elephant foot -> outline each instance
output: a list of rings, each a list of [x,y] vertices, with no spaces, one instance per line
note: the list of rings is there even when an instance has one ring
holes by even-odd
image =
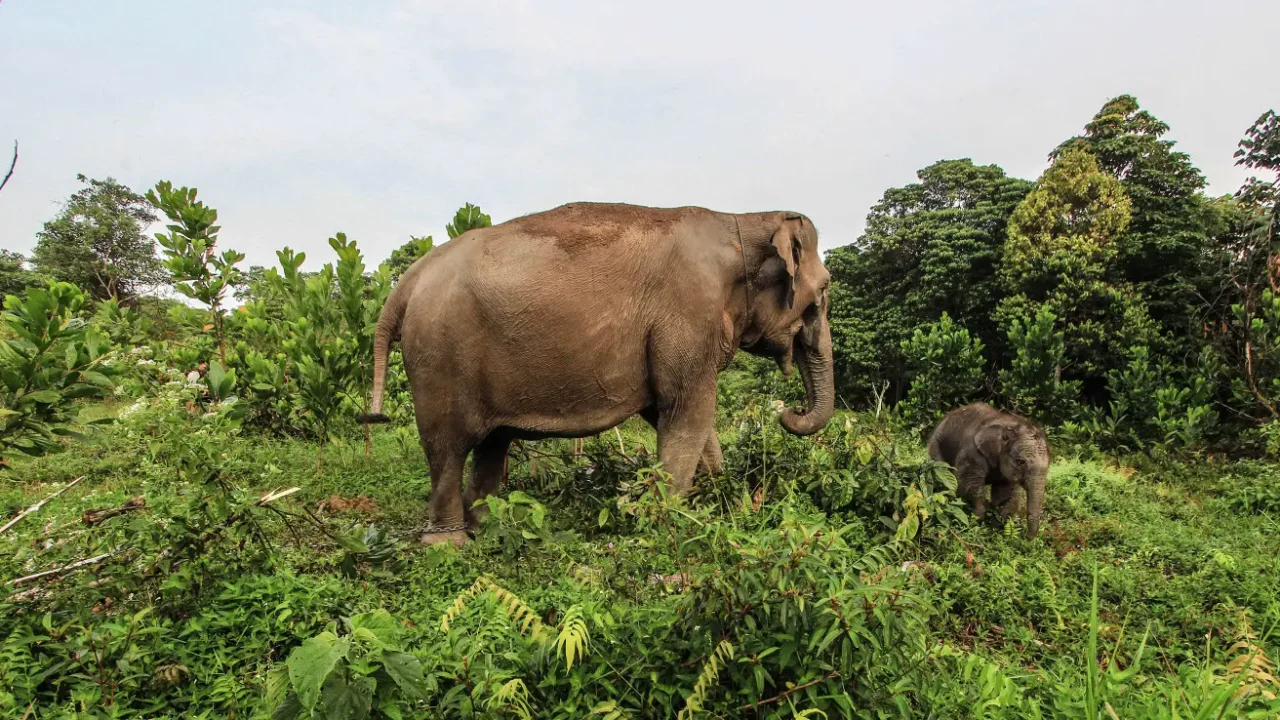
[[[424,532],[419,538],[420,543],[428,546],[446,542],[452,543],[456,547],[462,548],[468,541],[469,537],[465,529],[444,532]]]

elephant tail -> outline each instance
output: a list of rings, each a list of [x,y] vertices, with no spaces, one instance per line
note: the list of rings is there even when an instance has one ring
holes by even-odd
[[[403,318],[407,303],[407,290],[402,282],[389,296],[380,314],[374,338],[373,354],[374,366],[372,397],[372,403],[369,412],[358,416],[357,420],[364,424],[385,423],[390,421],[389,417],[382,412],[387,360],[391,342],[399,338]]]

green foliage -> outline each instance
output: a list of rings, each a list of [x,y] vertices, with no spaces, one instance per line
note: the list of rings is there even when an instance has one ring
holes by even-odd
[[[919,328],[935,321],[944,312],[969,331],[988,348],[999,349],[1001,341],[991,320],[991,305],[1004,295],[995,273],[1004,248],[1007,219],[1032,186],[1027,181],[1008,177],[997,165],[980,166],[964,159],[942,161],[917,172],[920,182],[888,190],[867,216],[867,229],[855,244],[832,249],[825,260],[833,278],[831,324],[837,360],[843,371],[842,382],[851,389],[868,389],[875,381],[886,380],[905,389],[904,369],[899,347]]]
[[[984,378],[983,342],[979,339],[971,338],[968,330],[953,323],[948,314],[944,312],[940,320],[924,329],[917,328],[911,339],[902,343],[902,352],[909,370],[911,383],[909,393],[903,405],[903,414],[917,424],[932,424],[940,420],[947,410],[964,404],[976,396],[981,389]]]
[[[9,454],[14,451],[35,456],[61,450],[59,436],[74,436],[68,426],[73,420],[76,401],[82,398],[100,398],[112,389],[111,371],[104,363],[108,349],[107,341],[79,316],[86,299],[79,289],[68,283],[49,283],[47,288],[31,290],[24,299],[11,295],[6,298],[3,327],[9,337],[0,343],[0,467],[7,466]]]
[[[1066,364],[1064,334],[1055,328],[1058,320],[1050,304],[1044,303],[1032,317],[1025,321],[1016,317],[1010,319],[1007,345],[1014,354],[1007,368],[999,370],[1000,391],[1015,411],[1023,415],[1043,422],[1062,421],[1074,415],[1079,399],[1080,381],[1062,379],[1062,368]]]
[[[1124,231],[1113,235],[1115,280],[1122,278],[1146,299],[1150,313],[1163,332],[1185,339],[1196,329],[1194,313],[1209,289],[1206,262],[1215,235],[1219,230],[1215,216],[1202,192],[1207,183],[1187,154],[1174,150],[1175,142],[1165,139],[1170,127],[1141,108],[1134,96],[1122,95],[1108,101],[1086,126],[1084,134],[1067,140],[1050,154],[1054,161],[1082,150],[1096,158],[1101,169],[1117,178],[1131,206],[1130,221]]]
[[[410,240],[400,247],[393,251],[384,264],[393,282],[397,281],[412,264],[432,250],[434,246],[433,238],[429,235],[424,237],[410,237]]]
[[[553,547],[571,537],[568,533],[552,531],[545,506],[524,492],[517,490],[504,497],[494,494],[478,502],[488,509],[485,535],[492,538],[499,547],[503,556],[510,562],[518,562],[525,553],[532,549]]]
[[[1051,307],[1062,328],[1067,363],[1062,366],[1070,379],[1094,379],[1118,363],[1127,347],[1157,338],[1141,297],[1112,273],[1120,239],[1130,223],[1130,204],[1118,180],[1100,170],[1093,156],[1081,150],[1071,150],[1060,155],[1010,218],[1008,238],[1000,272],[1009,294],[1000,304],[996,316],[1009,333],[1016,318],[1025,322],[1046,305]]]
[[[403,648],[401,624],[384,609],[367,613],[362,613],[343,619],[348,633],[340,637],[333,626],[292,650],[284,666],[274,669],[267,679],[268,704],[275,708],[272,717],[287,720],[302,717],[356,719],[372,717],[402,718],[401,703],[421,696],[425,690],[421,661]]]
[[[482,213],[480,207],[467,203],[456,212],[453,222],[445,226],[449,238],[453,239],[473,229],[488,227],[492,225],[490,216]]]
[[[23,255],[8,250],[0,249],[0,297],[5,297],[9,295],[22,295],[29,289],[47,284],[38,273],[26,268],[26,259]]]
[[[144,236],[144,230],[157,219],[144,198],[113,179],[93,180],[77,174],[77,180],[88,185],[72,195],[55,218],[45,223],[38,236],[32,260],[39,274],[78,286],[94,300],[113,298],[123,302],[130,302],[140,294],[166,282],[164,270],[155,254],[155,243]]]
[[[236,265],[244,259],[243,254],[233,250],[226,250],[216,255],[217,232],[217,211],[196,200],[197,189],[184,187],[175,189],[169,181],[162,181],[147,193],[146,199],[169,219],[168,234],[157,234],[156,238],[164,250],[166,258],[164,265],[170,274],[175,288],[184,295],[209,307],[221,359],[226,362],[226,348],[224,326],[225,315],[223,304],[227,290],[240,282],[242,275]]]
[[[294,368],[301,419],[324,446],[331,438],[334,424],[352,413],[346,410],[353,405],[358,413],[367,408],[372,382],[373,339],[379,311],[392,285],[386,265],[371,275],[366,275],[363,257],[355,242],[340,233],[328,241],[338,257],[337,264],[326,263],[320,271],[306,278],[299,270],[306,256],[288,249],[278,252],[282,273],[271,270],[268,276],[278,297],[282,299],[284,326],[276,337],[289,364]],[[265,376],[266,391],[273,390],[274,367],[265,358],[257,361]],[[248,307],[248,313],[266,328],[273,318],[262,316],[263,306]]]

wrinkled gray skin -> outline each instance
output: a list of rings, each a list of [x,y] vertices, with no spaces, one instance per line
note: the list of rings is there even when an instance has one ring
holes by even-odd
[[[464,526],[474,526],[473,503],[497,490],[511,440],[594,436],[639,413],[658,430],[658,455],[678,494],[689,491],[697,465],[718,472],[723,462],[714,427],[717,376],[739,349],[773,358],[788,375],[795,358],[807,391],[807,408],[784,411],[779,421],[796,436],[814,433],[827,424],[834,410],[831,338],[827,320],[828,273],[820,258],[816,227],[801,214],[777,212],[732,215],[695,207],[662,209],[621,204],[576,203],[466,233],[435,249],[408,269],[385,303],[376,332],[373,404],[365,422],[386,421],[381,412],[388,346],[399,339],[414,401],[416,421],[432,477],[429,530],[421,541],[465,543]],[[473,451],[473,472],[465,494],[460,490],[464,460]]]
[[[1024,418],[997,410],[985,404],[975,403],[952,411],[945,416],[929,439],[928,448],[931,459],[952,465],[957,478],[958,494],[969,502],[979,517],[984,516],[987,485],[991,488],[991,503],[1002,507],[1005,518],[1022,515],[1024,504],[1020,495],[1025,493],[1025,512],[1028,539],[1037,535],[1043,511],[1046,476],[1050,461],[1050,452],[1045,431]]]

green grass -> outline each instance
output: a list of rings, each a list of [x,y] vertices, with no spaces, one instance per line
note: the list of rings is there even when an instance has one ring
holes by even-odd
[[[762,439],[758,424],[725,424],[726,476],[705,482],[702,502],[674,511],[638,495],[618,506],[641,464],[621,460],[613,431],[587,441],[587,456],[573,460],[568,441],[544,442],[514,453],[505,498],[522,491],[546,507],[545,527],[515,515],[499,517],[463,550],[418,547],[411,540],[425,516],[429,483],[420,453],[389,428],[377,429],[370,458],[358,434],[328,450],[321,470],[310,441],[265,439],[248,430],[210,437],[219,474],[213,484],[180,479],[173,459],[154,462],[148,449],[162,431],[153,421],[129,419],[52,457],[16,462],[0,486],[0,512],[7,519],[79,476],[84,480],[0,537],[0,577],[7,581],[124,547],[126,558],[71,573],[34,596],[0,600],[0,715],[40,717],[264,717],[272,711],[266,679],[302,641],[354,614],[384,608],[403,623],[406,647],[424,665],[424,696],[394,700],[403,717],[518,717],[608,716],[667,717],[685,707],[696,686],[706,716],[791,717],[813,708],[868,717],[1105,717],[1102,701],[1123,717],[1192,717],[1238,679],[1249,711],[1276,713],[1266,694],[1280,691],[1264,670],[1244,676],[1225,670],[1243,637],[1267,663],[1280,655],[1270,630],[1280,619],[1280,467],[1257,463],[1191,463],[1140,470],[1060,458],[1050,472],[1046,521],[1039,539],[1027,542],[1016,529],[979,525],[945,504],[926,517],[916,540],[888,544],[896,518],[861,501],[824,510],[825,494],[806,491],[813,478],[844,466],[858,470],[854,441],[865,436],[900,449],[895,467],[911,469],[924,459],[918,443],[839,416],[825,434],[806,441],[785,436],[770,417]],[[532,641],[483,593],[468,602],[448,633],[440,629],[441,616],[482,574],[521,599],[555,635],[567,611],[581,612],[589,635],[585,656],[568,669],[562,650]],[[355,527],[373,524],[404,540],[376,564],[342,546]],[[117,507],[140,494],[148,506],[90,527],[79,519],[88,510]],[[297,486],[302,490],[265,508],[255,508],[238,524],[217,525],[267,492]],[[654,443],[651,429],[635,420],[624,429],[629,454]],[[853,497],[889,497],[855,473]],[[730,640],[736,659],[706,663],[720,641]],[[182,543],[215,534],[180,564]],[[333,499],[369,498],[346,510],[332,510]],[[1146,647],[1130,677],[1117,674],[1137,657],[1145,633]],[[741,508],[761,488],[760,511]]]

